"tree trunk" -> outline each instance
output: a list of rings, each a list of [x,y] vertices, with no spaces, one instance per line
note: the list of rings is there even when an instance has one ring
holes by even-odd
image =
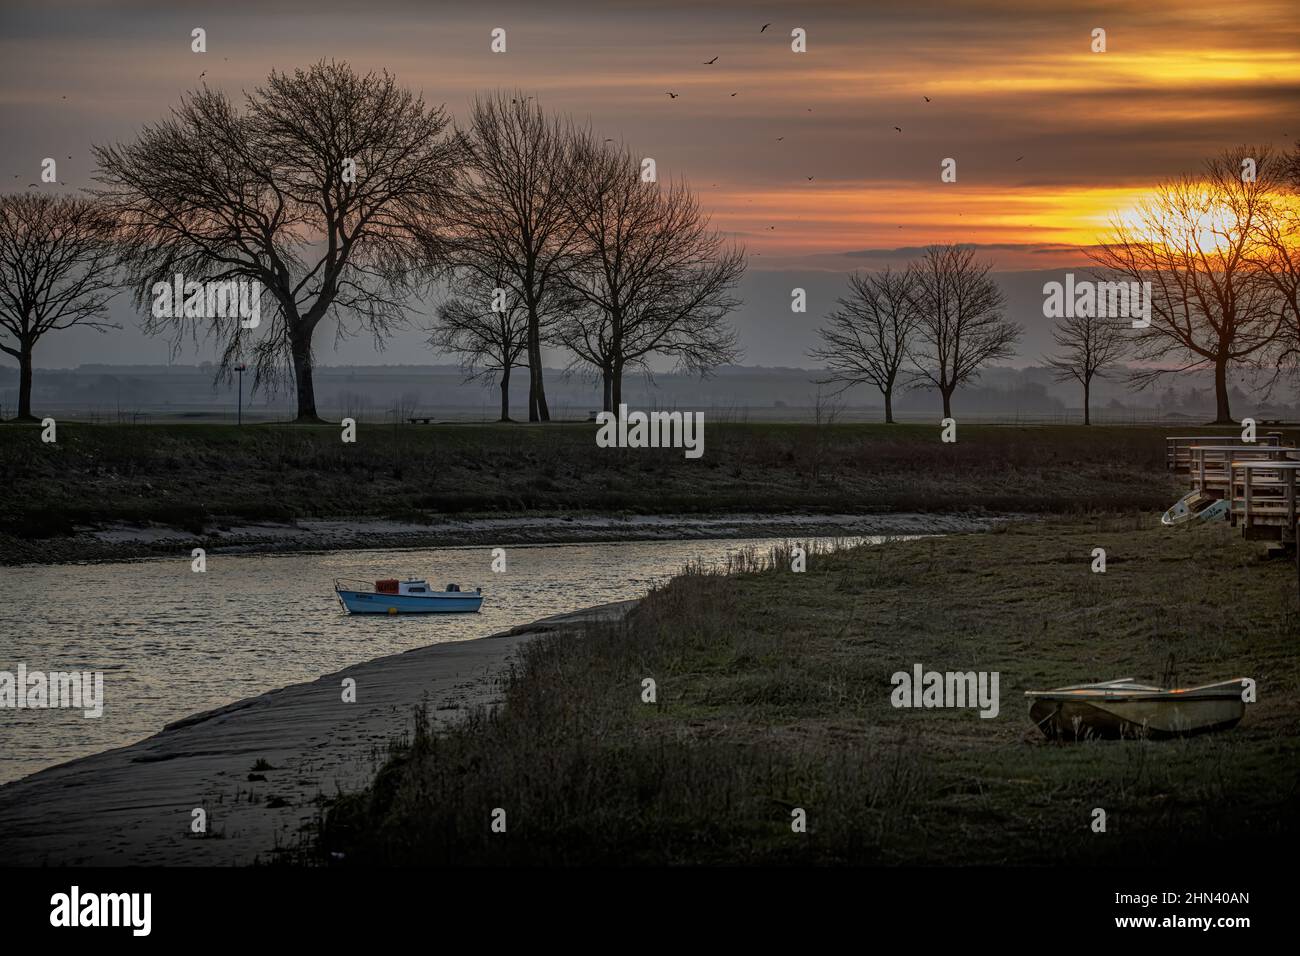
[[[1222,350],[1215,362],[1215,383],[1217,411],[1215,424],[1234,424],[1230,411],[1226,375],[1227,358]]]
[[[291,338],[291,349],[294,371],[297,400],[297,423],[313,424],[322,422],[317,413],[314,394],[313,369],[311,351],[311,332],[294,334]]]
[[[612,398],[613,393],[612,386],[612,373],[610,368],[606,367],[602,371],[603,395],[603,411],[613,411]]]
[[[1090,382],[1085,380],[1083,384],[1083,393],[1084,397],[1083,401],[1084,425],[1090,425]]]
[[[540,352],[540,345],[537,351],[537,407],[539,420],[545,422],[549,422],[549,408],[545,394]]]
[[[622,368],[622,363],[615,362],[611,375],[612,381],[611,410],[616,410],[622,402],[621,392]]]
[[[539,420],[538,413],[537,390],[537,369],[539,362],[531,319],[527,335],[528,377],[529,384],[528,389],[528,422],[535,422]]]
[[[892,425],[894,422],[892,407],[892,388],[882,390],[884,396],[885,410],[885,422]]]
[[[545,395],[542,374],[540,347],[540,324],[535,307],[529,306],[528,348],[529,382],[529,422],[549,421],[549,411]]]
[[[31,343],[20,344],[20,354],[19,358],[20,366],[18,405],[17,419],[22,420],[34,420],[31,410],[31,396],[33,380],[33,367],[32,347]]]
[[[506,422],[510,421],[509,414],[509,385],[510,369],[507,367],[503,372],[500,385],[501,403],[500,422]]]
[[[941,389],[943,404],[943,418],[951,418],[951,398],[953,389]]]

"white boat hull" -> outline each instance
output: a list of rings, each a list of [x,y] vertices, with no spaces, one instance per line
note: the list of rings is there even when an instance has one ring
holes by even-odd
[[[1141,738],[1164,739],[1230,729],[1244,717],[1243,681],[1239,679],[1187,690],[1167,690],[1135,684],[1127,680],[1026,693],[1031,700],[1030,717],[1048,738],[1072,740],[1095,738]]]

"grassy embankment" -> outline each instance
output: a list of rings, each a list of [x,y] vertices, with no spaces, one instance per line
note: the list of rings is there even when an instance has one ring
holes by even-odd
[[[900,542],[811,558],[807,572],[795,578],[778,555],[778,568],[734,574],[686,574],[646,599],[624,626],[532,642],[496,714],[478,714],[445,736],[420,735],[395,750],[369,791],[333,802],[317,850],[343,852],[354,863],[1113,863],[1219,860],[1238,868],[1294,853],[1300,776],[1300,632],[1294,564],[1262,559],[1262,549],[1223,525],[1168,531],[1145,516],[1015,525],[994,533]],[[1182,686],[1247,675],[1259,681],[1259,701],[1234,730],[1185,740],[1050,743],[1030,724],[1022,691],[1124,676],[1157,682],[1172,652]],[[903,710],[890,707],[890,675],[918,663],[935,670],[1000,671],[1001,713],[984,720],[973,710]],[[808,811],[809,833],[791,832],[793,807]],[[1108,551],[1107,573],[1089,571],[1093,547]],[[490,832],[490,813],[506,808],[508,833]],[[1088,828],[1096,806],[1109,814],[1106,834]],[[640,701],[645,677],[657,681],[658,703]]]
[[[670,514],[728,513],[858,513],[910,511],[1072,513],[1166,507],[1174,487],[1163,473],[1163,428],[964,426],[955,445],[940,443],[938,426],[816,425],[708,423],[704,457],[687,461],[678,449],[597,449],[594,425],[360,426],[355,445],[341,442],[338,427],[173,425],[133,426],[59,425],[57,444],[41,444],[38,426],[0,427],[0,554],[11,560],[42,560],[50,545],[39,543],[83,527],[115,522],[165,525],[200,534],[242,522],[341,517],[389,518],[420,522],[450,515],[545,513]]]

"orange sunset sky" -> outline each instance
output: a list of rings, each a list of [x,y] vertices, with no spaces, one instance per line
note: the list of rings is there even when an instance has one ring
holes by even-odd
[[[22,3],[3,5],[0,179],[19,188],[36,179],[42,157],[55,156],[66,189],[91,185],[90,144],[127,139],[202,82],[236,95],[278,69],[336,57],[364,69],[386,68],[461,119],[475,90],[518,87],[657,161],[660,176],[684,176],[697,189],[715,224],[748,247],[751,272],[798,269],[840,272],[904,257],[931,241],[960,241],[983,245],[999,271],[1034,270],[1084,263],[1079,247],[1096,242],[1108,219],[1160,179],[1196,169],[1202,158],[1236,144],[1293,145],[1300,136],[1300,7],[1292,0],[1093,2],[863,2],[629,3],[360,2],[221,3]],[[208,53],[190,52],[190,30],[207,30]],[[507,53],[490,53],[490,31],[507,30]],[[957,160],[957,183],[940,182],[940,162]],[[791,52],[791,30],[806,30],[807,53]],[[1106,30],[1107,52],[1091,52],[1093,29]]]
[[[1289,143],[1300,136],[1300,10],[1294,2],[992,3],[608,3],[598,4],[368,3],[212,4],[5,4],[2,46],[5,178],[32,179],[42,156],[74,156],[60,177],[71,185],[87,183],[89,142],[128,136],[200,81],[235,93],[258,82],[271,67],[286,68],[324,56],[391,71],[458,115],[475,89],[517,85],[657,159],[662,175],[684,175],[701,191],[718,224],[767,257],[783,257],[920,244],[939,239],[1044,247],[1090,243],[1113,209],[1123,208],[1154,179],[1193,168],[1203,155],[1237,142]],[[958,182],[941,184],[938,165],[946,156],[958,160]],[[191,25],[208,30],[208,54],[189,50]],[[507,29],[507,53],[489,53],[489,31]],[[807,30],[807,53],[792,53],[790,30]],[[1091,30],[1107,30],[1107,52],[1091,53]]]

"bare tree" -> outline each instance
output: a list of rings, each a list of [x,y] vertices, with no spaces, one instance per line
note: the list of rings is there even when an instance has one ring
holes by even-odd
[[[1003,318],[1004,298],[997,284],[990,276],[991,264],[976,262],[973,249],[955,244],[929,246],[920,260],[912,266],[916,276],[915,302],[919,312],[916,346],[910,351],[919,384],[927,384],[938,389],[942,397],[944,418],[951,417],[951,396],[960,385],[976,376],[988,362],[1010,356],[1021,333],[1018,325]]]
[[[1092,380],[1096,377],[1106,377],[1126,351],[1129,341],[1122,325],[1115,319],[1090,315],[1061,318],[1053,332],[1053,337],[1058,349],[1056,356],[1044,359],[1053,368],[1055,381],[1073,380],[1082,385],[1084,424],[1090,425],[1090,396]]]
[[[438,306],[435,323],[430,330],[430,344],[436,348],[459,355],[466,381],[499,379],[501,409],[500,421],[509,422],[509,387],[511,369],[526,366],[530,333],[528,312],[516,293],[500,279],[489,279],[476,272],[462,272],[457,280],[457,295]]]
[[[744,250],[726,245],[699,207],[698,200],[684,182],[676,181],[664,189],[659,183],[642,181],[637,163],[628,149],[608,147],[584,136],[578,166],[578,184],[570,199],[581,242],[578,261],[565,275],[565,282],[584,305],[571,310],[556,338],[582,361],[597,369],[603,380],[603,407],[610,411],[620,404],[623,372],[634,367],[649,372],[650,355],[672,356],[680,368],[703,375],[740,356],[735,333],[724,318],[741,303],[732,293],[745,269]]]
[[[844,412],[844,403],[839,398],[839,391],[825,396],[819,384],[816,396],[812,399],[813,416],[812,449],[805,457],[809,463],[811,484],[816,485],[820,480],[832,441],[833,427]]]
[[[1163,363],[1172,355],[1178,365],[1151,364],[1134,374],[1134,382],[1142,386],[1168,373],[1212,368],[1215,374],[1216,424],[1232,423],[1227,376],[1231,366],[1258,364],[1280,332],[1283,315],[1276,288],[1259,266],[1260,243],[1259,228],[1268,206],[1267,179],[1243,180],[1241,160],[1252,155],[1267,162],[1267,150],[1251,150],[1241,147],[1207,161],[1202,175],[1180,177],[1160,185],[1128,217],[1113,217],[1108,237],[1090,255],[1113,276],[1135,283],[1151,282],[1150,328],[1133,330],[1136,357],[1148,363]]]
[[[1275,354],[1279,368],[1290,367],[1293,372],[1300,369],[1300,201],[1300,144],[1292,152],[1274,158],[1271,154],[1257,159],[1257,175],[1265,184],[1265,203],[1256,222],[1260,243],[1255,253],[1253,262],[1277,294],[1283,319]]]
[[[529,421],[548,421],[550,416],[543,383],[541,349],[559,309],[563,273],[569,266],[577,236],[568,201],[575,182],[574,135],[569,125],[557,119],[547,119],[533,97],[500,91],[475,99],[465,137],[470,150],[469,173],[457,194],[453,254],[455,269],[506,283],[527,316],[527,362],[529,369]]]
[[[95,148],[103,197],[118,218],[122,252],[142,306],[154,285],[181,273],[187,281],[248,280],[270,292],[269,315],[256,333],[225,317],[207,316],[209,333],[225,343],[221,368],[226,375],[248,349],[256,358],[254,388],[291,368],[296,387],[298,422],[318,422],[313,384],[313,334],[326,315],[336,320],[339,337],[366,330],[380,346],[391,329],[405,320],[405,303],[423,281],[435,235],[463,152],[457,138],[443,135],[450,121],[441,107],[431,108],[387,73],[359,75],[345,64],[321,62],[291,74],[272,72],[266,85],[247,95],[242,113],[223,93],[206,89],[185,97],[169,118],[149,126],[130,144]],[[144,326],[151,331],[168,326],[179,336],[184,324],[149,316]]]
[[[20,370],[17,419],[32,420],[31,403],[34,346],[48,332],[81,326],[103,331],[121,327],[105,320],[108,302],[114,297],[115,272],[110,242],[112,222],[98,203],[86,198],[31,192],[0,196],[0,350],[18,360]]]
[[[830,324],[818,331],[825,345],[810,350],[809,355],[824,362],[830,374],[825,383],[840,382],[844,389],[854,384],[874,385],[884,397],[886,423],[894,423],[892,397],[920,317],[916,303],[917,277],[910,267],[898,271],[887,268],[880,273],[864,275],[854,273],[849,276],[850,295],[838,299],[839,308],[829,316]]]
[[[390,409],[391,416],[394,424],[400,424],[415,415],[420,403],[420,396],[418,392],[411,392],[407,391],[400,394],[394,401]]]

